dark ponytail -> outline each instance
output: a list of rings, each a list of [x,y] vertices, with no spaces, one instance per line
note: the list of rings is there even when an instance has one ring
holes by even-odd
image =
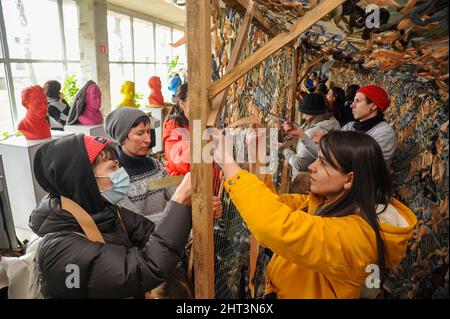
[[[173,109],[168,117],[168,120],[174,119],[177,125],[181,127],[189,126],[189,121],[180,105],[180,101],[186,101],[188,96],[188,85],[187,83],[183,83],[179,88],[176,94],[175,95],[176,104],[175,104]]]
[[[351,188],[336,201],[326,206],[321,207],[316,213],[321,216],[328,217],[339,217],[352,214],[358,210],[361,215],[374,231],[376,237],[377,247],[377,263],[380,268],[380,273],[384,274],[386,267],[386,260],[385,249],[382,237],[376,209],[378,204],[384,206],[382,212],[384,212],[389,204],[392,193],[392,181],[385,163],[380,146],[372,137],[363,133],[351,131],[332,131],[321,139],[320,145],[320,149],[323,156],[330,165],[343,173],[348,173],[353,172],[353,180]]]
[[[58,99],[60,98],[61,85],[58,81],[54,80],[48,80],[43,86],[44,91],[47,97],[50,97]]]

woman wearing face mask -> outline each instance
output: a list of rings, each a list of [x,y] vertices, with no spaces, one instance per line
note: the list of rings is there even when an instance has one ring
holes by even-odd
[[[365,267],[372,265],[372,269],[378,268],[382,280],[385,269],[397,266],[405,255],[408,240],[412,237],[417,220],[413,212],[404,205],[393,198],[390,179],[381,149],[375,140],[364,133],[333,131],[321,138],[318,158],[308,168],[311,173],[311,195],[292,194],[278,195],[269,190],[256,176],[240,169],[233,159],[232,153],[222,151],[225,140],[220,136],[214,136],[215,160],[220,164],[226,178],[225,187],[252,234],[261,245],[272,250],[274,254],[268,266],[266,276],[266,298],[357,298],[369,274],[375,272]],[[248,142],[256,140],[255,134]]]
[[[129,211],[114,204],[127,195],[129,178],[125,171],[119,167],[115,150],[105,139],[85,136],[83,134],[49,142],[38,149],[34,161],[34,171],[36,179],[42,188],[49,193],[40,202],[30,216],[30,228],[39,236],[44,237],[37,253],[38,264],[43,293],[45,298],[116,298],[143,297],[145,293],[161,284],[170,274],[181,258],[191,226],[190,193],[190,178],[189,173],[180,185],[165,209],[164,215],[156,225],[145,217]],[[78,204],[92,219],[106,243],[90,241],[73,215],[61,207],[61,200],[63,196]],[[79,288],[67,287],[68,267],[77,267]]]

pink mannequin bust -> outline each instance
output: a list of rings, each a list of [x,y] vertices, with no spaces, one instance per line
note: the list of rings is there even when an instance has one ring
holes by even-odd
[[[93,83],[86,88],[85,99],[85,103],[86,101],[84,112],[78,118],[78,122],[83,125],[95,125],[103,123],[103,117],[100,111],[101,105],[101,93],[100,89],[97,84]]]
[[[22,104],[27,110],[25,118],[21,120],[18,126],[18,130],[24,135],[27,140],[46,139],[51,137],[50,126],[48,121],[46,118],[48,113],[47,108],[47,99],[43,89],[38,84],[24,89],[21,94]]]
[[[164,106],[164,99],[161,90],[162,86],[161,83],[160,78],[156,76],[153,76],[149,79],[148,84],[149,88],[150,86],[151,92],[151,93],[148,98],[149,105],[155,105]]]

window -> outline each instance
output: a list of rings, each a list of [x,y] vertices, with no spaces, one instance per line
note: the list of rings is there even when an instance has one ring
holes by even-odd
[[[2,0],[4,19],[6,28],[6,32],[10,57],[20,59],[44,59],[49,60],[58,59],[62,59],[62,47],[57,2],[49,0]],[[45,13],[45,18],[40,13]]]
[[[148,81],[152,76],[156,75],[155,64],[137,64],[133,67],[135,67],[135,87],[136,93],[144,94],[144,99],[139,103],[143,106],[148,105],[148,99],[147,99],[150,94],[150,89],[148,86]]]
[[[114,63],[110,63],[110,81],[111,99],[112,105],[111,109],[113,109],[119,104],[122,99],[122,96],[120,92],[122,86],[124,82],[129,81],[133,81],[134,79],[133,68],[133,64]]]
[[[158,75],[160,77],[162,86],[162,90],[163,96],[167,98],[172,96],[172,94],[168,89],[168,83],[170,79],[168,73],[168,65],[166,64],[157,64],[156,67],[156,75]]]
[[[172,44],[171,33],[171,28],[160,25],[156,25],[156,62],[168,63],[172,55],[170,44],[171,42]]]
[[[176,48],[173,48],[173,55],[175,56],[179,56],[179,63],[184,64],[186,64],[187,57],[186,54],[186,44],[184,44]],[[173,42],[175,42],[182,38],[184,36],[184,32],[174,29],[173,32]]]
[[[14,129],[12,117],[11,110],[8,106],[10,103],[8,94],[7,83],[5,73],[4,64],[0,62],[0,134],[7,132],[12,132]]]
[[[18,118],[21,119],[25,116],[26,110],[21,103],[21,93],[24,88],[35,84],[42,86],[48,80],[57,80],[62,84],[64,78],[63,63],[11,63],[12,74],[13,74],[14,91],[17,108]]]
[[[150,93],[150,89],[148,83],[149,78],[156,75],[160,77],[162,85],[162,92],[166,101],[171,101],[171,93],[167,88],[169,79],[168,68],[169,63],[176,55],[180,56],[176,70],[183,69],[186,62],[185,45],[181,46],[175,50],[169,45],[175,40],[174,37],[180,37],[184,36],[184,32],[170,27],[155,23],[151,21],[113,11],[108,11],[108,34],[110,54],[110,77],[111,97],[113,108],[120,103],[122,96],[120,92],[121,87],[126,80],[134,81],[136,93],[144,95],[142,100],[137,101],[143,106],[148,103],[147,97]]]
[[[79,26],[78,15],[78,8],[75,1],[71,1],[65,0],[63,3],[63,18],[65,39],[66,49],[66,58],[69,60],[80,60],[79,41],[79,37],[78,30]]]
[[[107,17],[108,25],[109,55],[110,61],[133,61],[132,52],[131,29],[131,22],[130,17],[113,12],[108,11],[108,19]]]
[[[80,76],[80,57],[78,39],[78,8],[75,0],[1,0],[3,16],[0,17],[5,23],[5,29],[0,29],[1,32],[6,31],[1,37],[2,52],[0,56],[0,63],[1,67],[0,74],[0,117],[1,131],[4,127],[11,131],[16,129],[16,124],[22,119],[26,112],[25,108],[21,104],[21,91],[29,85],[43,85],[46,81],[51,79],[60,81],[62,85],[66,76],[76,72]]]
[[[80,63],[68,63],[67,66],[67,71],[66,76],[69,76],[73,74],[76,74],[76,78],[78,86],[80,89],[81,87],[84,83],[80,82],[82,81],[81,76],[82,72],[81,71],[81,67]],[[64,84],[62,83],[61,83],[62,85]]]
[[[155,60],[154,55],[155,51],[154,42],[153,23],[152,23],[137,19],[134,19],[133,27],[134,33],[134,51],[135,61],[140,62],[152,62]]]

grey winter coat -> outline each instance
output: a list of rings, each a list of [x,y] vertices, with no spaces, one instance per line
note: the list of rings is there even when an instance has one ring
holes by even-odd
[[[366,132],[370,136],[376,140],[380,146],[383,153],[383,157],[387,162],[391,161],[394,155],[396,148],[397,144],[397,140],[395,131],[386,121],[382,121]],[[354,126],[354,121],[349,123],[342,127],[342,131],[355,131]]]

